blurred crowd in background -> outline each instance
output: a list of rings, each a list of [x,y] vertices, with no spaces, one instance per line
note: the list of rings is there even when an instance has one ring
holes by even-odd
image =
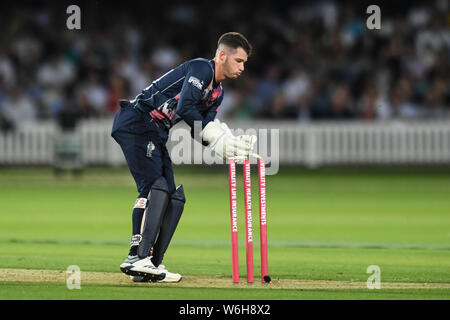
[[[0,126],[4,130],[12,129],[23,121],[67,117],[74,119],[112,116],[118,108],[118,98],[132,98],[153,81],[178,64],[197,57],[213,58],[218,37],[224,32],[235,31],[243,33],[254,46],[254,54],[246,65],[246,70],[240,80],[224,82],[225,96],[218,112],[220,118],[249,119],[288,119],[302,121],[333,119],[441,119],[450,116],[450,25],[449,2],[445,0],[432,0],[425,2],[410,1],[408,5],[381,4],[381,30],[369,30],[366,26],[366,7],[347,1],[321,1],[284,3],[275,1],[254,3],[236,2],[137,1],[124,4],[105,1],[78,1],[81,11],[81,30],[68,30],[66,7],[72,3],[41,1],[0,4]]]

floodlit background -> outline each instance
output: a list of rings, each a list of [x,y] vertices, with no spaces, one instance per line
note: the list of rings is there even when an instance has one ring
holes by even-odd
[[[254,46],[254,54],[248,62],[244,76],[236,81],[225,81],[225,97],[217,116],[240,128],[281,128],[279,146],[281,163],[317,166],[324,164],[371,163],[448,163],[450,159],[450,133],[447,122],[450,112],[449,65],[450,38],[448,1],[437,0],[426,2],[413,1],[400,6],[381,2],[381,30],[369,30],[366,26],[368,4],[356,4],[350,1],[282,2],[233,2],[137,1],[132,4],[101,1],[78,2],[81,12],[81,30],[68,30],[66,26],[68,2],[41,1],[1,3],[0,18],[0,164],[51,164],[56,161],[54,152],[65,148],[49,138],[56,136],[61,126],[68,130],[75,128],[83,140],[72,148],[84,151],[81,160],[84,164],[116,165],[124,163],[120,150],[109,137],[111,121],[118,108],[117,99],[132,98],[161,75],[186,60],[198,57],[212,58],[219,35],[230,30],[242,32]],[[324,121],[335,121],[321,126],[310,126]]]
[[[105,1],[79,2],[82,15],[81,31],[69,31],[65,26],[65,4],[42,1],[15,4],[4,3],[0,14],[2,31],[0,56],[1,94],[3,126],[19,125],[20,121],[57,118],[65,108],[75,109],[82,118],[112,116],[117,109],[117,98],[133,97],[160,75],[186,60],[201,56],[212,59],[218,35],[234,29],[246,35],[255,48],[254,56],[249,60],[245,76],[239,81],[226,83],[227,94],[219,115],[228,118],[246,118],[292,119],[300,122],[321,119],[427,119],[448,116],[449,110],[448,80],[450,35],[449,30],[448,1],[412,2],[408,6],[381,5],[382,30],[367,30],[365,6],[346,1],[318,1],[311,3],[262,2],[255,6],[248,2],[229,2],[141,1],[131,4],[116,4]]]
[[[447,122],[450,112],[449,65],[450,38],[448,1],[437,0],[428,2],[413,1],[406,5],[381,4],[381,30],[369,30],[366,26],[367,4],[356,5],[349,1],[323,1],[299,3],[266,2],[255,5],[249,2],[230,2],[138,1],[132,5],[97,1],[78,2],[81,12],[81,30],[67,30],[66,25],[68,3],[43,1],[1,4],[0,79],[0,163],[50,164],[54,161],[55,141],[48,141],[58,128],[51,127],[55,122],[67,129],[78,128],[84,138],[78,148],[84,150],[83,162],[89,164],[124,164],[120,151],[108,137],[111,120],[118,108],[118,98],[132,98],[159,76],[186,60],[198,57],[213,58],[217,39],[222,33],[232,30],[245,34],[254,46],[254,54],[247,64],[244,76],[236,81],[224,81],[226,94],[217,116],[232,123],[237,120],[240,128],[280,128],[280,163],[316,165],[332,163],[447,163],[450,159],[450,134]],[[321,126],[309,126],[323,121],[335,121]],[[21,140],[13,134],[22,131]],[[342,127],[343,120],[352,122]]]

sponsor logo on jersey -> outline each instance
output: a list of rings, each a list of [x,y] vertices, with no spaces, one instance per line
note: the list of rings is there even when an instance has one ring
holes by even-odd
[[[203,88],[203,81],[201,81],[197,78],[193,76],[192,76],[188,79],[188,83],[190,83],[196,87],[200,90],[204,89]]]
[[[155,147],[152,141],[150,141],[147,146],[147,151],[146,156],[149,158],[153,157],[152,156],[152,152],[155,148]]]

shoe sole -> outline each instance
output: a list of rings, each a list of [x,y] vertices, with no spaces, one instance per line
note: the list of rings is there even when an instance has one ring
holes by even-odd
[[[141,279],[137,280],[136,278],[132,278],[130,277],[132,281],[138,283],[149,282],[153,282],[152,279],[153,278],[152,275],[148,275],[143,277],[138,277]]]
[[[129,269],[132,268],[132,264],[128,263],[124,263],[120,265],[120,269],[123,273],[128,274]]]
[[[164,279],[158,279],[153,275],[148,274],[145,276],[141,278],[143,279],[137,280],[131,280],[134,282],[151,282],[156,283],[154,282],[163,283],[179,283],[182,279],[182,277],[180,277],[180,279],[176,281],[164,281]]]
[[[150,277],[150,280],[155,281],[163,280],[164,279],[166,275],[165,273],[157,274],[152,274],[140,271],[132,270],[130,270],[134,267],[131,265],[127,265],[129,266],[122,266],[121,265],[120,270],[127,275],[132,276],[139,276],[144,278]]]

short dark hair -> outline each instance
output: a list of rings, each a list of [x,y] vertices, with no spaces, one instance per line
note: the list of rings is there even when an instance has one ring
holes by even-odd
[[[248,40],[241,34],[237,32],[228,32],[222,35],[221,35],[218,41],[218,45],[223,44],[231,48],[236,49],[240,47],[246,52],[248,56],[250,56],[252,52],[252,47]]]

